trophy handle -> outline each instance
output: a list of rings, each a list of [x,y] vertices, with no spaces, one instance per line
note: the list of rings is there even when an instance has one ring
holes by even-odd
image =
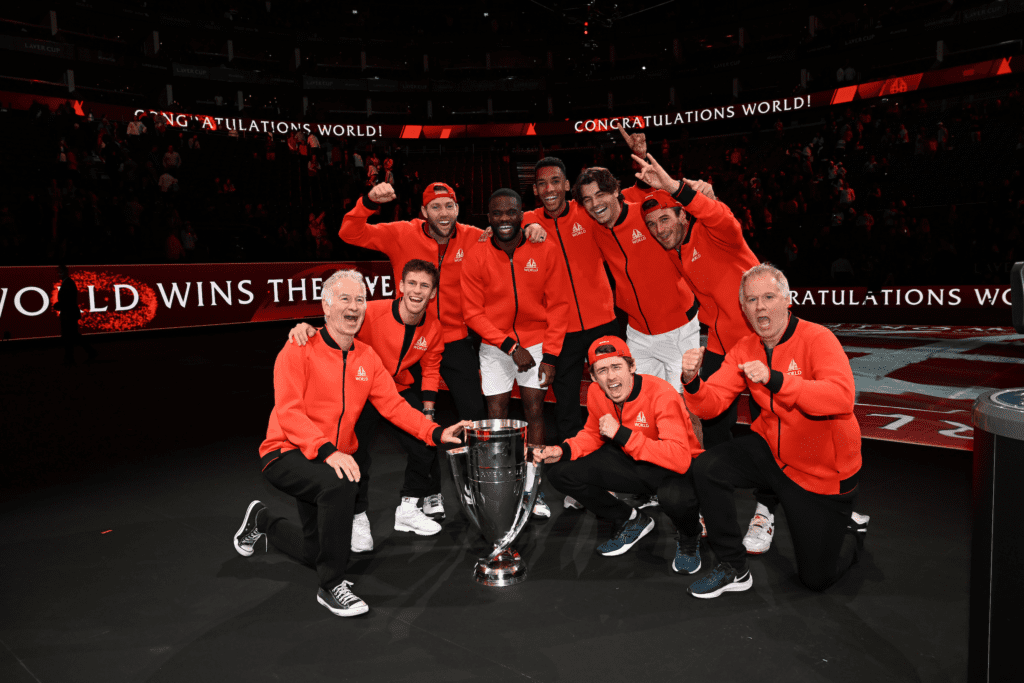
[[[483,534],[483,529],[476,510],[476,506],[469,503],[465,498],[473,495],[472,491],[465,480],[462,466],[460,462],[460,457],[466,457],[465,448],[451,450],[447,452],[454,482],[456,486],[461,506],[467,517],[478,533]]]
[[[522,530],[529,518],[539,492],[541,481],[541,467],[528,460],[526,464],[526,481],[524,489],[525,494],[520,500],[520,504],[512,527],[501,541],[495,544],[495,548],[487,559],[489,563],[510,547],[512,543]]]

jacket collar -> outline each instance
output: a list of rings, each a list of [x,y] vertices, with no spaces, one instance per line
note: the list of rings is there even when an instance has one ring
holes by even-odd
[[[548,213],[546,209],[542,209],[545,217],[550,218],[562,218],[566,216],[570,213],[571,209],[570,204],[571,200],[566,200],[563,210],[558,216],[552,216]]]
[[[340,350],[340,347],[330,334],[328,330],[326,324],[321,330],[324,342],[331,348],[336,350]]]
[[[423,315],[419,323],[412,325],[405,324],[401,317],[399,307],[402,296],[394,300],[391,306],[391,310],[394,318],[398,323],[407,327],[422,327],[426,320],[426,314]]]
[[[615,228],[624,223],[628,215],[629,205],[623,201],[621,195],[619,196],[620,212],[620,216],[612,227]]]
[[[500,251],[504,252],[497,239],[495,233],[494,235],[492,231],[490,242],[494,248]],[[513,250],[513,253],[525,243],[526,239],[525,235],[521,227],[519,241]]]
[[[626,402],[634,401],[638,398],[642,388],[642,375],[639,373],[634,373],[633,376],[634,380],[634,384],[633,389],[628,397],[627,396]]]

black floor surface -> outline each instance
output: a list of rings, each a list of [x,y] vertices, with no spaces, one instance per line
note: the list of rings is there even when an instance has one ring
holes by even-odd
[[[833,588],[816,595],[798,583],[784,514],[778,514],[776,542],[768,554],[751,560],[754,589],[702,602],[685,594],[691,579],[668,569],[674,549],[671,524],[659,511],[656,530],[627,555],[605,559],[593,551],[611,530],[588,513],[561,510],[561,496],[544,486],[555,513],[550,521],[531,522],[515,545],[529,564],[529,580],[509,588],[486,588],[471,581],[473,563],[486,549],[459,512],[450,481],[445,486],[448,516],[441,534],[425,538],[392,530],[404,463],[390,434],[382,435],[375,448],[370,514],[376,550],[353,560],[351,577],[372,611],[361,618],[338,619],[316,603],[316,574],[271,549],[246,559],[235,554],[230,539],[253,497],[296,515],[291,500],[263,482],[256,457],[272,402],[272,363],[288,326],[266,325],[100,339],[98,363],[60,368],[61,350],[51,343],[0,344],[0,396],[6,452],[0,491],[0,681],[463,681],[960,681],[965,680],[969,562],[970,456],[964,453],[866,440],[858,511],[872,516],[863,560]],[[744,518],[755,506],[748,491],[736,494]],[[441,420],[454,416],[442,401]]]

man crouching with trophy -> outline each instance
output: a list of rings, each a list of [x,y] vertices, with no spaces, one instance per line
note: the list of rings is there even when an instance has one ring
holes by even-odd
[[[587,401],[589,416],[583,430],[560,445],[533,451],[534,462],[554,463],[545,470],[552,485],[562,493],[573,497],[600,518],[614,521],[616,530],[612,538],[596,548],[603,556],[617,556],[625,553],[654,528],[655,522],[652,518],[612,495],[610,491],[658,497],[662,508],[678,529],[677,553],[670,566],[677,573],[693,574],[701,568],[699,544],[702,527],[699,517],[699,508],[689,469],[692,459],[702,452],[682,398],[668,382],[657,377],[635,373],[635,362],[626,343],[618,337],[608,336],[597,339],[590,347],[588,357],[593,384],[589,387]]]
[[[259,451],[263,475],[274,487],[296,498],[301,528],[258,501],[251,502],[232,543],[242,556],[250,556],[261,538],[317,571],[319,583],[317,601],[337,616],[354,616],[368,612],[368,605],[351,591],[352,582],[346,579],[355,504],[359,488],[360,468],[353,456],[358,446],[353,428],[368,400],[387,420],[431,446],[442,443],[461,443],[457,435],[469,424],[468,420],[443,429],[407,403],[378,355],[369,345],[355,339],[366,314],[366,287],[361,274],[352,269],[335,272],[323,285],[324,328],[303,347],[287,343],[277,357],[274,368],[274,402],[266,437]]]

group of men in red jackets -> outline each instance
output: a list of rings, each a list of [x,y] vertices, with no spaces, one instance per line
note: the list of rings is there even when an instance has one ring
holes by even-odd
[[[372,550],[367,498],[370,446],[381,416],[397,428],[408,462],[394,529],[427,535],[439,532],[444,510],[435,446],[458,442],[458,432],[472,420],[507,417],[513,383],[518,384],[534,461],[549,463],[546,476],[570,508],[584,508],[615,524],[613,536],[596,548],[604,556],[623,555],[656,526],[647,504],[658,503],[678,531],[673,571],[692,575],[702,568],[700,545],[703,529],[718,564],[688,588],[693,597],[710,598],[753,585],[745,556],[766,551],[774,532],[774,507],[782,504],[793,540],[800,578],[815,591],[831,586],[853,562],[868,519],[852,512],[860,464],[860,431],[853,413],[853,373],[838,341],[826,328],[791,316],[786,276],[752,254],[731,211],[704,181],[672,179],[646,151],[643,136],[623,133],[633,152],[638,183],[624,191],[609,170],[586,168],[570,186],[564,162],[549,156],[536,163],[533,189],[542,206],[526,212],[518,192],[501,188],[489,198],[487,231],[459,222],[456,192],[442,181],[426,186],[421,219],[371,224],[367,219],[396,196],[390,184],[375,185],[344,218],[338,235],[348,243],[382,251],[392,263],[401,297],[366,303],[366,290],[355,271],[338,272],[323,285],[324,328],[297,325],[275,363],[275,407],[261,454],[265,478],[298,500],[301,529],[254,500],[233,540],[240,554],[250,555],[261,537],[319,571],[318,601],[337,615],[350,616],[368,611],[344,576],[349,553]],[[447,385],[461,421],[444,430],[433,422],[439,378]],[[733,489],[757,488],[758,509],[745,535],[738,524]],[[737,400],[749,390],[755,415],[749,436],[733,438]],[[555,395],[556,445],[545,445],[543,402],[550,386]],[[589,365],[586,423],[580,408],[581,380]],[[540,499],[533,514],[550,517],[550,508]],[[623,340],[615,306],[628,317]],[[707,326],[708,342],[701,346],[700,322]]]

